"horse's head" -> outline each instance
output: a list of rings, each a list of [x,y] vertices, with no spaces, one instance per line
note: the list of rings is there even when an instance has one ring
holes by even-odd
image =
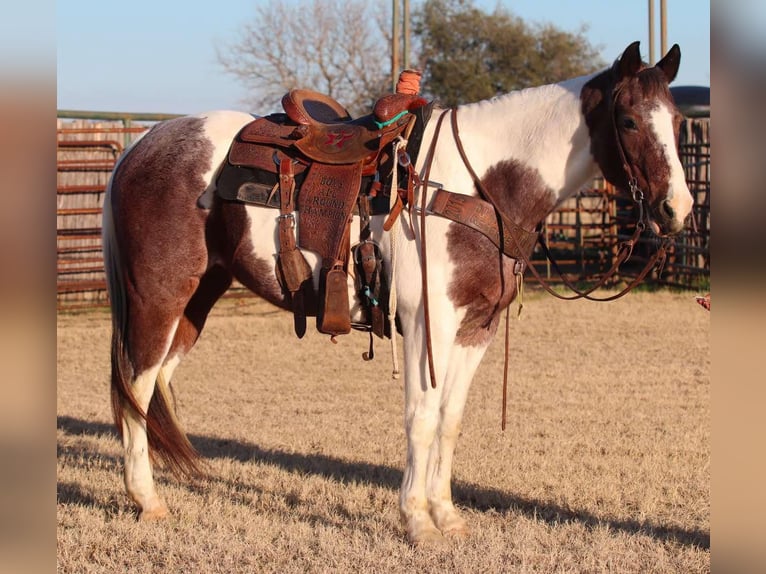
[[[693,204],[678,153],[679,130],[682,118],[669,90],[669,83],[675,78],[680,62],[680,48],[675,44],[660,62],[651,68],[641,61],[639,42],[633,42],[609,70],[596,76],[585,85],[582,92],[582,106],[591,137],[591,150],[606,179],[619,188],[630,191],[636,199],[642,199],[647,208],[651,227],[659,235],[676,234],[682,230]]]

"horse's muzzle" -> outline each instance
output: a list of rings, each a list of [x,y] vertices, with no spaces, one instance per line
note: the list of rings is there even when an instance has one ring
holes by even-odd
[[[676,235],[682,231],[685,227],[688,216],[680,218],[670,201],[666,199],[662,201],[651,210],[651,219],[650,223],[653,230],[656,234],[662,237]]]

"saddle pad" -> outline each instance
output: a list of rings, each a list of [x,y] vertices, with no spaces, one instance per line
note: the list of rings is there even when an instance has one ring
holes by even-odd
[[[300,213],[298,228],[298,238],[300,247],[316,252],[324,258],[336,259],[341,250],[345,228],[356,202],[360,190],[362,167],[361,163],[345,165],[329,165],[314,162],[309,170],[298,197],[298,209]]]
[[[216,195],[226,201],[239,201],[244,203],[279,209],[279,194],[276,190],[278,183],[278,176],[272,169],[268,171],[251,167],[234,165],[227,161],[223,166],[216,182]],[[389,199],[390,189],[385,188],[369,199],[369,215],[387,215],[389,211]],[[308,167],[301,163],[294,164],[296,185],[294,203],[298,205],[298,199]],[[370,186],[373,180],[372,176],[364,176],[360,185],[361,193],[368,195]],[[358,215],[358,205],[355,203],[352,213]]]

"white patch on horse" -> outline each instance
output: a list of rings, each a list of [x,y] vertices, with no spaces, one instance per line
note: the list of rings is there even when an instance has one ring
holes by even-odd
[[[683,167],[676,151],[676,139],[673,127],[673,116],[666,104],[661,104],[650,112],[650,126],[657,138],[658,144],[662,146],[662,153],[669,168],[670,174],[666,198],[673,210],[677,221],[682,224],[692,209],[693,199],[687,184]]]
[[[180,363],[183,357],[179,352],[170,357],[166,358],[165,362],[162,367],[161,374],[168,383],[171,381],[176,368]]]
[[[200,114],[195,117],[205,120],[204,129],[205,136],[214,147],[209,170],[202,176],[207,185],[205,190],[198,200],[198,206],[204,209],[211,209],[214,201],[215,191],[214,181],[227,157],[230,145],[215,145],[221,142],[229,144],[242,128],[253,120],[253,115],[235,111],[214,111]]]
[[[538,172],[545,186],[557,193],[557,200],[564,200],[584,185],[599,171],[589,148],[589,130],[580,111],[581,106],[580,93],[583,86],[595,75],[589,75],[572,79],[565,82],[514,92],[483,102],[461,106],[458,118],[460,135],[476,173],[481,177],[494,165],[503,160],[516,160]],[[466,183],[466,190],[472,187],[461,161],[456,161],[454,169]],[[452,137],[445,134],[441,137]]]

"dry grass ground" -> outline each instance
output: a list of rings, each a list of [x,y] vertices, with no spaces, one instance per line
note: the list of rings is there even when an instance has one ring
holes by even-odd
[[[209,477],[196,483],[179,481],[160,469],[155,475],[173,515],[166,522],[139,524],[121,480],[121,449],[111,425],[108,395],[109,318],[105,312],[58,316],[58,466],[57,551],[59,572],[690,572],[710,571],[710,316],[689,294],[637,293],[613,303],[563,302],[538,294],[528,294],[523,319],[512,324],[513,348],[507,431],[501,432],[502,337],[498,335],[473,383],[456,458],[453,495],[469,520],[473,536],[438,552],[410,548],[398,518],[397,495],[404,458],[401,385],[390,379],[390,358],[385,344],[378,344],[376,360],[366,363],[359,358],[367,343],[364,334],[347,335],[336,346],[312,331],[301,342],[293,336],[291,318],[254,299],[224,302],[213,313],[201,341],[177,372],[175,383],[181,421],[208,465]]]

